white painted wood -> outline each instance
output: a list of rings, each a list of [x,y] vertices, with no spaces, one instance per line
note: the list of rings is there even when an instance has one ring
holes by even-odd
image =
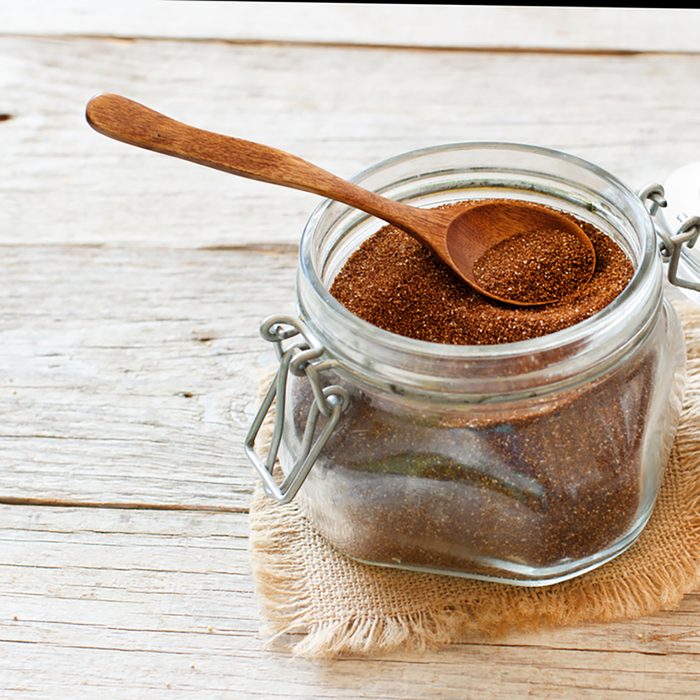
[[[0,241],[7,243],[91,243],[193,247],[259,241],[295,242],[319,197],[242,179],[114,142],[90,130],[83,118],[84,104],[97,91],[121,92],[196,125],[291,150],[347,178],[381,159],[415,148],[456,141],[483,140],[517,141],[561,149],[596,162],[635,188],[659,179],[700,154],[700,91],[691,89],[700,73],[700,56],[568,56],[304,47],[237,46],[218,43],[0,38],[0,111],[14,117],[0,122],[0,146],[4,175],[0,179]]]
[[[408,4],[239,2],[144,2],[140,0],[122,0],[118,5],[80,0],[58,0],[48,3],[38,0],[25,0],[21,3],[2,0],[3,21],[0,31],[6,33],[61,35],[94,35],[140,37],[174,37],[247,41],[283,41],[469,48],[542,48],[568,50],[686,51],[696,53],[700,18],[695,10],[588,7],[540,7]]]
[[[694,697],[700,682],[700,593],[688,595],[678,611],[657,614],[639,621],[542,632],[534,635],[514,634],[503,639],[475,641],[421,657],[393,654],[370,660],[346,659],[327,664],[292,658],[283,649],[265,650],[246,552],[247,524],[245,514],[193,513],[0,506],[0,687],[13,698],[104,697],[111,694],[124,699],[151,697],[198,698],[455,698],[631,698]]]
[[[318,664],[264,649],[248,565],[246,514],[253,476],[240,447],[254,404],[256,377],[270,362],[256,327],[268,313],[292,311],[298,233],[317,198],[236,179],[110,142],[89,130],[82,117],[85,101],[98,90],[120,91],[195,124],[287,148],[345,176],[383,158],[412,148],[457,140],[514,140],[556,147],[593,160],[635,186],[664,176],[700,151],[698,55],[571,55],[502,51],[511,47],[635,51],[697,51],[698,14],[692,11],[621,10],[610,8],[446,7],[333,4],[124,2],[112,6],[79,0],[0,2],[0,115],[0,207],[0,500],[16,505],[0,505],[0,697],[79,697],[288,698],[614,698],[693,697],[700,685],[700,593],[690,594],[679,610],[632,622],[475,641],[417,659],[400,655]],[[409,45],[495,49],[491,52],[420,50]],[[110,507],[60,508],[67,503]]]
[[[294,312],[295,249],[200,251],[153,248],[138,250],[91,247],[7,247],[2,248],[2,276],[0,295],[0,500],[33,498],[88,503],[136,503],[245,509],[254,477],[241,446],[253,415],[258,376],[272,364],[274,355],[257,333],[260,321],[269,314]]]

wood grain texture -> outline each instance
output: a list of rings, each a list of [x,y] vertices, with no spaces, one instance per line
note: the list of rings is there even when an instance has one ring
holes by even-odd
[[[41,698],[154,697],[203,698],[608,698],[699,697],[700,593],[688,595],[679,610],[631,623],[595,626],[465,644],[420,658],[396,656],[318,664],[264,649],[248,565],[246,514],[253,476],[240,447],[252,414],[256,381],[272,359],[256,333],[259,321],[270,312],[292,312],[296,248],[301,228],[318,197],[239,180],[111,142],[88,129],[83,112],[87,99],[100,90],[120,91],[186,121],[290,150],[347,178],[376,161],[416,147],[464,140],[511,140],[560,148],[597,162],[634,187],[658,179],[700,154],[699,93],[689,88],[698,80],[697,13],[689,11],[541,8],[417,8],[388,6],[316,5],[265,3],[121,3],[113,7],[77,0],[50,3],[29,0],[0,6],[0,438],[0,502],[0,537],[0,696]],[[542,45],[557,50],[612,51],[604,56],[507,51]],[[424,46],[497,48],[492,52],[422,50]],[[677,49],[689,54],[652,55]]]
[[[0,507],[0,643],[3,687],[12,690],[12,698],[98,697],[100,693],[115,692],[119,698],[167,697],[186,698],[397,698],[629,698],[696,697],[700,681],[700,594],[688,595],[679,610],[632,622],[515,635],[491,641],[478,640],[421,657],[393,654],[370,660],[348,659],[326,663],[291,658],[279,644],[274,650],[265,650],[246,552],[247,524],[244,514],[160,513],[141,511],[11,507]]]
[[[0,7],[2,33],[144,37],[178,37],[186,39],[223,39],[235,41],[282,41],[390,45],[428,47],[630,51],[681,51],[696,52],[700,18],[693,10],[674,9],[475,6],[344,3],[212,2],[166,2],[144,3],[139,0],[122,0],[118,7],[82,0],[61,0],[49,6],[41,0],[23,0],[22,4],[4,0],[4,7]]]
[[[245,509],[254,477],[241,446],[253,413],[257,378],[272,362],[274,355],[257,333],[264,316],[294,311],[295,249],[190,251],[155,248],[138,250],[91,247],[6,247],[2,248],[3,277],[11,283],[0,285],[0,417],[0,500],[36,498],[83,503],[140,503]]]
[[[92,95],[108,89],[148,103],[156,109],[206,129],[264,143],[295,153],[345,178],[374,163],[410,149],[455,141],[506,140],[555,147],[596,162],[634,188],[659,180],[700,154],[700,92],[681,88],[695,84],[700,68],[700,56],[554,56],[535,54],[480,54],[349,48],[241,46],[213,43],[0,38],[0,112],[12,117],[0,123],[0,140],[5,176],[0,179],[0,240],[7,243],[96,243],[193,247],[238,244],[254,241],[295,243],[318,197],[245,180],[116,143],[93,132],[84,121],[84,106]]]

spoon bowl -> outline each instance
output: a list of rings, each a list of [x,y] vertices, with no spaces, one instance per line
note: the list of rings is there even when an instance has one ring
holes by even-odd
[[[86,108],[86,120],[98,132],[125,143],[186,160],[244,177],[315,193],[357,208],[400,228],[429,248],[464,281],[483,294],[499,301],[521,306],[551,303],[553,298],[524,300],[496,294],[480,285],[474,274],[474,265],[486,251],[517,234],[535,229],[554,229],[571,231],[593,251],[592,243],[576,224],[553,210],[527,203],[482,203],[465,210],[420,209],[383,197],[340,178],[292,154],[264,145],[199,129],[175,120],[127,98],[112,94],[100,94],[90,100]],[[595,257],[593,252],[589,278],[593,272]]]
[[[595,269],[595,250],[591,241],[582,229],[570,218],[555,210],[534,203],[517,200],[496,200],[474,203],[453,218],[448,228],[445,240],[446,250],[463,279],[482,294],[501,302],[526,306],[534,306],[552,303],[556,298],[543,298],[533,301],[516,300],[498,295],[482,286],[475,272],[475,265],[485,253],[503,241],[523,233],[534,231],[558,231],[570,234],[577,239],[588,261],[588,269],[582,279],[582,283],[589,281]]]

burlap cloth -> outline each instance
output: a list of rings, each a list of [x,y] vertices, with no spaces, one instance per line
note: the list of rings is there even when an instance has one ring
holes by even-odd
[[[637,542],[623,554],[600,568],[572,580],[542,588],[525,588],[448,576],[417,573],[360,564],[336,552],[314,529],[295,503],[283,506],[266,497],[260,485],[255,489],[250,512],[250,552],[257,592],[270,630],[270,641],[287,641],[295,654],[311,657],[378,654],[398,649],[420,651],[484,635],[501,635],[513,630],[526,630],[637,618],[661,610],[673,609],[700,580],[700,308],[683,303],[677,305],[685,327],[688,357],[688,378],[680,426],[652,517]]]

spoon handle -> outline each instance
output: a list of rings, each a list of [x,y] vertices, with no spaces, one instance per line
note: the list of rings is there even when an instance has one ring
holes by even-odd
[[[432,229],[441,238],[438,212],[431,213],[382,197],[338,177],[292,154],[264,145],[199,129],[175,120],[127,98],[113,94],[101,94],[92,98],[86,108],[86,119],[95,130],[109,137],[135,146],[180,158],[240,176],[315,193],[347,204],[396,225],[434,247]]]

